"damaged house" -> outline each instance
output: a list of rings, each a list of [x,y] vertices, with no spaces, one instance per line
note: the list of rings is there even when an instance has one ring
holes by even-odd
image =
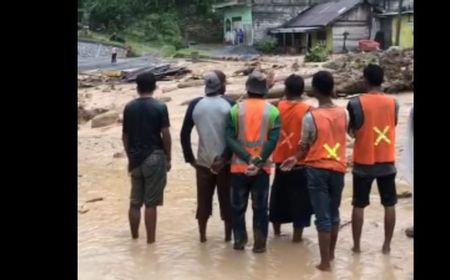
[[[229,0],[220,2],[213,6],[215,11],[223,14],[223,23],[224,41],[228,43],[235,43],[236,31],[242,30],[244,34],[244,45],[250,45],[269,36],[276,38],[280,49],[284,52],[295,53],[304,53],[312,47],[318,44],[324,44],[329,51],[338,52],[357,49],[359,40],[376,39],[385,48],[395,44],[398,25],[399,3],[403,2],[401,10],[400,37],[398,45],[411,48],[413,40],[412,24],[413,20],[413,0],[407,0],[274,0]]]

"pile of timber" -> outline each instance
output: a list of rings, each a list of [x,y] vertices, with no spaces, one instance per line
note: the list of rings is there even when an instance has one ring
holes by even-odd
[[[179,77],[191,71],[185,66],[175,66],[171,64],[162,64],[160,65],[154,65],[146,67],[135,69],[122,70],[121,75],[121,79],[128,82],[132,82],[136,80],[137,76],[143,73],[150,73],[154,74],[157,80],[170,80],[174,78]]]

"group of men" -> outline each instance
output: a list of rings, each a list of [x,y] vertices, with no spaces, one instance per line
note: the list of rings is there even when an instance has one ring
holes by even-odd
[[[318,233],[321,261],[317,268],[325,271],[330,270],[339,230],[340,218],[339,210],[346,171],[346,160],[347,134],[355,138],[353,150],[353,211],[352,215],[353,251],[359,253],[365,206],[369,206],[369,198],[372,182],[376,179],[385,215],[385,237],[381,252],[389,253],[395,222],[395,205],[397,201],[395,182],[395,129],[398,119],[399,106],[395,99],[382,93],[383,69],[377,65],[367,65],[363,74],[368,92],[350,100],[346,109],[333,104],[334,81],[332,74],[326,71],[319,71],[312,77],[312,90],[307,94],[317,100],[319,106],[315,108],[304,102],[304,81],[302,77],[294,74],[285,79],[285,98],[273,106],[264,98],[276,80],[274,75],[254,71],[246,80],[247,97],[236,103],[226,97],[226,76],[220,70],[205,73],[205,95],[192,101],[187,110],[181,131],[181,143],[185,160],[195,169],[197,181],[197,214],[200,242],[207,242],[207,222],[212,213],[213,190],[217,187],[221,218],[224,222],[225,241],[231,241],[233,235],[235,250],[243,250],[248,241],[245,217],[249,196],[251,196],[253,212],[253,253],[265,253],[270,220],[273,225],[275,235],[280,235],[282,223],[293,223],[293,242],[301,242],[304,228],[310,226],[311,215],[315,214],[315,223]],[[132,185],[129,215],[132,237],[137,239],[141,208],[145,203],[145,219],[148,243],[155,242],[156,207],[162,205],[166,174],[170,170],[171,145],[167,107],[153,98],[152,94],[156,87],[156,80],[152,74],[142,74],[137,77],[137,89],[140,96],[128,104],[124,110],[123,139],[128,158]],[[197,157],[193,153],[191,145],[191,132],[195,126],[199,139]],[[274,166],[275,174],[269,200],[270,175]]]

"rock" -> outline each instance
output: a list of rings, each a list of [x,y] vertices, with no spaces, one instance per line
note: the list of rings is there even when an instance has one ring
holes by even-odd
[[[170,97],[157,97],[156,99],[160,101],[160,102],[167,103],[171,101],[173,99]]]
[[[99,201],[102,201],[103,199],[103,197],[97,197],[99,198],[94,198],[86,201],[86,203],[91,203]]]
[[[78,213],[83,214],[87,213],[89,210],[90,209],[85,208],[87,209],[80,209],[79,208]]]
[[[117,122],[119,118],[119,113],[115,111],[108,111],[108,112],[95,116],[92,120],[91,128],[95,128],[107,126],[113,124]]]
[[[89,110],[85,108],[83,104],[79,104],[78,107],[78,123],[82,123],[90,120],[96,116],[106,112],[108,111],[108,109],[102,108],[89,109]]]
[[[125,154],[122,152],[118,152],[114,154],[113,157],[114,158],[125,158]]]
[[[405,231],[406,236],[410,238],[413,238],[414,232],[413,227],[409,227],[411,228],[407,228]]]

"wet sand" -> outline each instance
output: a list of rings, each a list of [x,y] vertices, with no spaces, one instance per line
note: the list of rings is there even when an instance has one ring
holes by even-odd
[[[140,237],[137,241],[130,238],[127,215],[130,184],[126,169],[126,158],[113,158],[114,153],[123,151],[121,140],[121,125],[117,124],[108,127],[91,129],[89,123],[80,126],[78,134],[78,273],[80,279],[243,279],[412,279],[413,265],[413,240],[405,236],[404,229],[412,224],[413,209],[411,199],[399,199],[397,210],[397,223],[389,256],[382,255],[381,250],[384,235],[383,226],[383,209],[380,204],[377,189],[373,186],[370,206],[366,209],[362,240],[362,253],[356,256],[352,252],[351,224],[344,226],[340,232],[332,273],[324,273],[315,269],[319,256],[316,231],[313,226],[305,230],[304,241],[296,245],[290,241],[292,232],[291,225],[282,225],[282,237],[275,237],[270,229],[266,254],[252,254],[251,216],[252,212],[250,205],[247,211],[247,223],[250,239],[245,251],[234,251],[231,243],[224,243],[223,225],[218,212],[217,199],[215,195],[213,214],[208,225],[208,242],[199,243],[195,215],[196,201],[195,172],[182,158],[179,134],[186,107],[179,104],[183,101],[203,94],[202,87],[179,90],[164,94],[159,90],[155,96],[169,96],[173,99],[168,104],[173,142],[173,161],[166,188],[163,207],[158,208],[157,242],[152,245],[146,245],[143,221],[140,230]],[[79,93],[81,98],[87,94],[85,102],[99,106],[111,107],[121,111],[125,103],[135,97],[134,84],[117,86],[115,91],[104,91],[105,85],[95,89],[82,89]],[[397,154],[402,150],[406,120],[413,100],[412,93],[396,95],[401,105],[399,125],[397,129]],[[347,174],[341,209],[341,219],[343,224],[351,220],[351,177]],[[231,71],[234,63],[218,64],[204,65],[204,68]],[[410,190],[403,182],[398,180],[398,193]],[[244,83],[227,87],[232,92],[241,91]],[[174,82],[160,82],[159,88],[170,86]],[[337,104],[344,106],[348,100],[338,99]],[[193,150],[196,150],[197,141],[193,132]],[[97,198],[104,199],[90,203],[85,202]]]

